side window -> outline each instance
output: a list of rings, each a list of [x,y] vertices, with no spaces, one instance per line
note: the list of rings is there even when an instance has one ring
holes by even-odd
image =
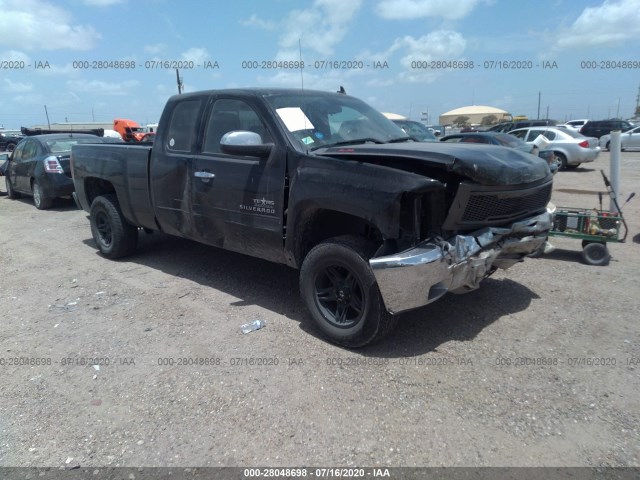
[[[225,134],[231,131],[241,130],[254,132],[260,135],[263,143],[269,143],[273,141],[271,136],[266,127],[253,108],[243,101],[231,99],[220,99],[215,102],[212,108],[207,122],[203,147],[203,153],[220,153],[220,141]]]
[[[36,141],[28,141],[25,146],[23,150],[22,157],[22,161],[27,161],[35,157],[37,153],[37,146],[35,142]]]
[[[169,150],[176,151],[188,152],[192,150],[197,128],[198,115],[201,104],[200,98],[195,100],[189,100],[181,102],[175,107],[172,113],[167,139],[167,147]]]
[[[17,148],[16,147],[12,155],[12,161],[16,163],[18,163],[21,161],[23,152],[24,151],[25,143],[21,143]]]
[[[552,131],[548,130],[544,131],[541,133],[549,140],[555,140],[556,138],[556,133]]]
[[[533,142],[538,136],[542,134],[546,136],[544,130],[540,129],[530,129],[526,141],[529,142]]]
[[[522,131],[518,131],[510,133],[512,135],[518,138],[523,139],[524,139],[527,133],[527,130],[520,130]]]

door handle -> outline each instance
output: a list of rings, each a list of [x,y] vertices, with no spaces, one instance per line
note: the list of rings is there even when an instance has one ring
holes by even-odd
[[[204,179],[208,179],[215,178],[215,174],[210,172],[202,171],[196,171],[194,174],[195,177]]]

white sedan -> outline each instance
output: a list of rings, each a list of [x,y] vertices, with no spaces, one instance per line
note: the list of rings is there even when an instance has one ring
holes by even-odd
[[[625,132],[621,133],[621,150],[637,148],[640,148],[640,127],[636,127],[632,129]],[[610,150],[610,134],[600,136],[600,147],[603,149]]]
[[[534,144],[534,142],[539,135],[543,135],[549,142],[545,149],[553,151],[561,165],[561,169],[570,169],[577,168],[581,163],[592,162],[596,159],[601,150],[598,144],[598,139],[593,137],[586,137],[579,133],[569,129],[564,129],[550,126],[548,127],[532,127],[513,130],[508,133],[518,137],[530,144]]]

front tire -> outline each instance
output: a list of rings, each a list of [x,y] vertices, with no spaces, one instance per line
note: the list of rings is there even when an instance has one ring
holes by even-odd
[[[33,201],[36,208],[40,210],[45,210],[51,207],[53,199],[46,196],[38,180],[34,180],[32,185],[32,189]]]
[[[98,196],[93,200],[90,211],[90,218],[91,232],[101,254],[106,257],[112,259],[120,258],[132,254],[136,247],[138,236],[137,227],[131,225],[126,221],[121,212],[116,196],[111,195]]]
[[[310,312],[314,322],[324,336],[334,343],[348,347],[360,347],[379,340],[391,332],[397,321],[397,316],[390,315],[386,310],[374,276],[368,261],[375,248],[363,238],[352,236],[343,236],[327,240],[314,247],[304,259],[300,273],[300,288],[302,298]]]

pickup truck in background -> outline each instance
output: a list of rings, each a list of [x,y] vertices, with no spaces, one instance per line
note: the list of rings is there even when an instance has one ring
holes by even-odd
[[[154,145],[74,145],[71,162],[78,206],[90,213],[91,232],[103,257],[121,258],[134,252],[139,229],[159,231],[299,268],[301,295],[317,327],[331,341],[347,347],[359,347],[384,337],[396,324],[399,313],[427,305],[448,292],[463,293],[476,289],[482,280],[499,268],[506,269],[543,246],[552,222],[546,207],[552,191],[552,175],[545,160],[506,147],[413,142],[400,128],[364,102],[345,94],[293,89],[238,89],[189,93],[171,97],[162,113]]]

